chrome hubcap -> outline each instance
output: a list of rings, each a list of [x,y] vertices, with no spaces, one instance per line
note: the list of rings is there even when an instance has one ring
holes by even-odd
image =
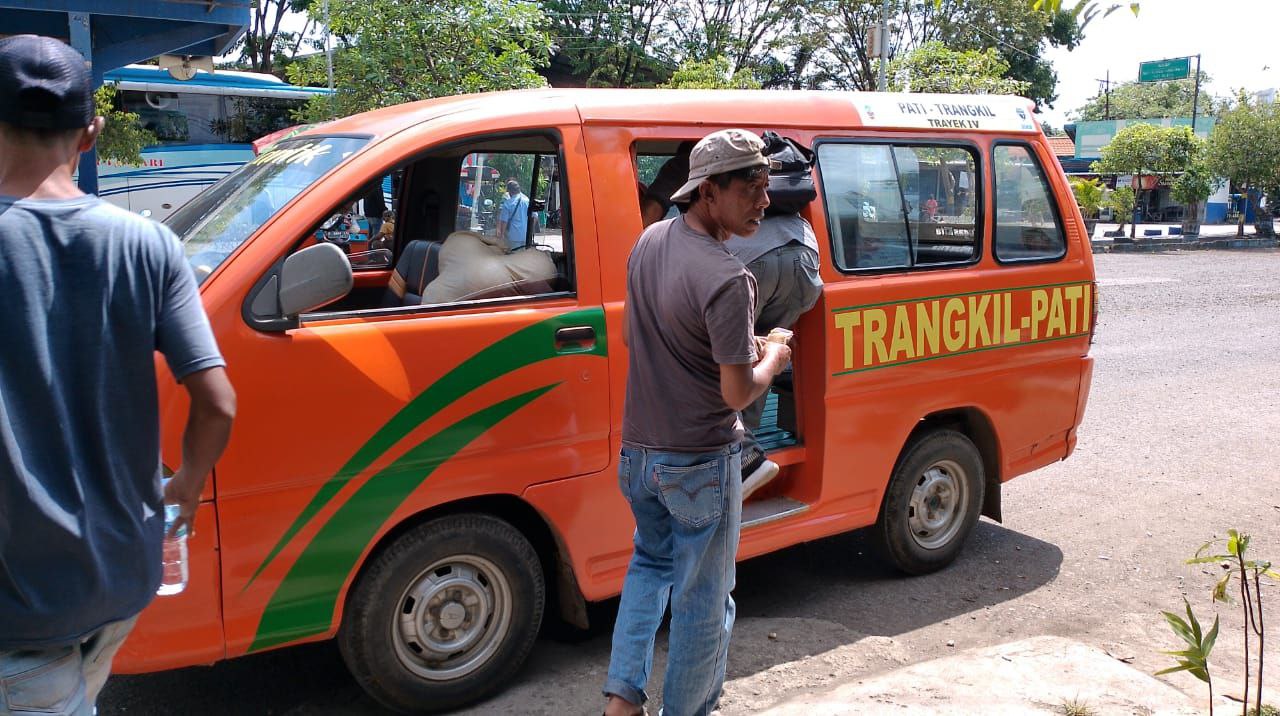
[[[397,656],[405,667],[422,678],[439,681],[457,679],[479,668],[490,659],[511,627],[512,595],[508,580],[491,561],[475,555],[458,555],[436,562],[413,579],[398,601],[398,612],[392,628],[392,639]]]
[[[956,535],[959,530],[970,499],[965,472],[956,462],[949,460],[939,460],[922,472],[913,490],[909,505],[909,526],[913,538],[920,547],[927,549],[936,549],[946,546]]]

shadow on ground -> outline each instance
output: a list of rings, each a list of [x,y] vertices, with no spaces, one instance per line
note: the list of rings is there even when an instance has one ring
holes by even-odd
[[[729,668],[726,702],[727,711],[746,713],[773,700],[767,692],[771,674],[791,689],[807,685],[790,683],[786,665],[812,655],[828,659],[830,678],[887,669],[910,660],[889,638],[995,606],[1053,582],[1063,561],[1058,547],[988,522],[979,523],[957,563],[937,574],[910,578],[885,569],[870,557],[865,533],[852,533],[800,545],[740,564],[735,595],[739,611]],[[147,675],[114,677],[98,703],[103,716],[134,713],[235,714],[383,714],[350,678],[334,644],[326,641],[199,667]],[[617,601],[592,606],[594,628],[571,639],[542,637],[521,674],[501,693],[464,714],[590,714],[599,712],[599,690],[608,664],[610,634]],[[660,694],[666,635],[660,636],[650,694]]]

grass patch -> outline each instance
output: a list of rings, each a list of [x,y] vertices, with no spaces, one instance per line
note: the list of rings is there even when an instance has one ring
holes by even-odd
[[[1077,697],[1069,700],[1064,700],[1060,707],[1061,713],[1065,716],[1096,716],[1097,712],[1084,701]],[[1280,716],[1280,714],[1275,715]]]

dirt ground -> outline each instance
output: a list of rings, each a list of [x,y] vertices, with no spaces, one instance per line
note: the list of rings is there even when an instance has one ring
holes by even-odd
[[[1071,459],[1008,483],[1003,494],[1004,524],[981,521],[959,561],[939,574],[910,579],[886,571],[865,556],[861,536],[854,534],[814,542],[746,562],[738,569],[738,612],[723,708],[728,715],[752,713],[801,694],[969,649],[1041,635],[1068,637],[1097,647],[1149,674],[1173,663],[1159,651],[1177,646],[1158,612],[1181,608],[1184,595],[1207,624],[1215,610],[1209,598],[1220,567],[1182,563],[1204,542],[1233,527],[1252,534],[1254,555],[1280,560],[1280,376],[1273,366],[1280,349],[1280,253],[1207,251],[1177,254],[1097,256],[1101,305],[1092,396],[1076,454]],[[333,645],[319,644],[236,660],[211,667],[112,679],[100,702],[100,713],[375,714],[381,711],[349,679]],[[610,604],[596,610],[606,623],[576,644],[541,639],[527,667],[503,693],[465,713],[484,714],[595,714],[601,709],[598,693],[608,661]],[[1236,607],[1217,606],[1224,622],[1213,662],[1219,692],[1240,693],[1242,624]],[[1280,585],[1263,587],[1272,625],[1267,657],[1273,686],[1280,684]],[[1204,685],[1184,674],[1160,678],[1201,700]],[[662,636],[650,694],[661,695]]]

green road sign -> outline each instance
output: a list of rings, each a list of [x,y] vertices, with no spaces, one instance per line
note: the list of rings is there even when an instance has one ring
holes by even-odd
[[[1153,82],[1182,79],[1189,77],[1190,73],[1190,57],[1185,57],[1140,63],[1138,82]]]

